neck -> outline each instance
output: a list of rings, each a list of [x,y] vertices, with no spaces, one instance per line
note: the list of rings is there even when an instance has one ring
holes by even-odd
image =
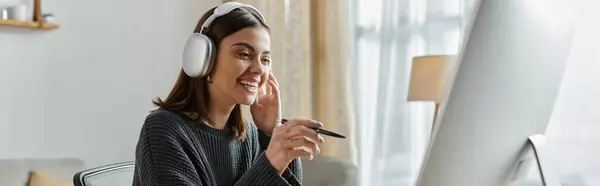
[[[219,129],[223,129],[227,126],[227,122],[232,111],[235,106],[235,104],[226,101],[227,99],[220,98],[219,95],[223,95],[221,94],[215,93],[211,93],[210,98],[210,105],[208,109],[208,116],[212,122],[208,124],[210,124],[213,128]]]

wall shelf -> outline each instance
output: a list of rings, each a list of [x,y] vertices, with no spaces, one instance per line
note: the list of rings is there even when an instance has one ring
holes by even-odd
[[[0,20],[0,25],[3,26],[21,27],[24,28],[41,29],[48,30],[55,29],[59,28],[59,25],[55,24],[47,24],[40,22],[27,22],[12,20]]]
[[[28,21],[6,20],[0,20],[0,26],[7,26],[24,28],[37,29],[46,30],[50,30],[59,28],[59,24],[53,24],[45,23],[42,15],[43,11],[41,10],[41,6],[42,0],[32,0],[34,1],[33,8],[33,19],[32,21]]]

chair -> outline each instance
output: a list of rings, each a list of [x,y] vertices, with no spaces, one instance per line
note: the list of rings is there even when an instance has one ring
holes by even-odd
[[[344,159],[335,157],[315,156],[313,160],[309,160],[304,157],[302,161],[303,171],[303,185],[310,186],[358,186],[359,184],[357,167],[352,163]]]
[[[343,159],[332,157],[315,156],[314,160],[303,159],[303,185],[312,186],[358,186],[357,169],[355,165]],[[132,184],[134,171],[134,162],[123,162],[90,169],[79,172],[74,175],[73,180],[75,186],[119,186],[123,185],[131,186]]]
[[[124,162],[106,165],[90,169],[85,170],[77,173],[73,176],[73,182],[75,186],[119,186],[124,185],[130,186],[132,185],[134,170],[134,161]]]

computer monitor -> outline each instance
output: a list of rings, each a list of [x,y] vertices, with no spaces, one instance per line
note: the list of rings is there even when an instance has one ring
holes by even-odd
[[[481,0],[478,5],[457,59],[454,77],[447,89],[445,100],[441,105],[439,116],[434,125],[434,131],[417,183],[420,186],[486,186],[509,185],[522,152],[529,136],[544,133],[550,120],[566,66],[567,59],[569,55],[574,25],[574,12],[569,7],[570,0]]]

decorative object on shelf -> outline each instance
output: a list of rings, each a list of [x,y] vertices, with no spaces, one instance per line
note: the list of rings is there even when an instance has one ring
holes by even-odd
[[[27,21],[33,21],[34,19],[34,9],[35,5],[34,0],[21,0],[21,3],[26,6],[27,10]]]
[[[18,2],[18,0],[0,0],[0,20],[8,20],[7,9],[17,4]]]
[[[55,24],[54,15],[50,13],[47,13],[43,15],[43,21],[47,24]]]
[[[24,21],[29,21],[31,20],[27,20],[27,7],[23,4],[15,4],[17,5],[12,6],[7,9],[6,10],[7,14],[7,18],[10,20],[21,21],[26,22]]]

